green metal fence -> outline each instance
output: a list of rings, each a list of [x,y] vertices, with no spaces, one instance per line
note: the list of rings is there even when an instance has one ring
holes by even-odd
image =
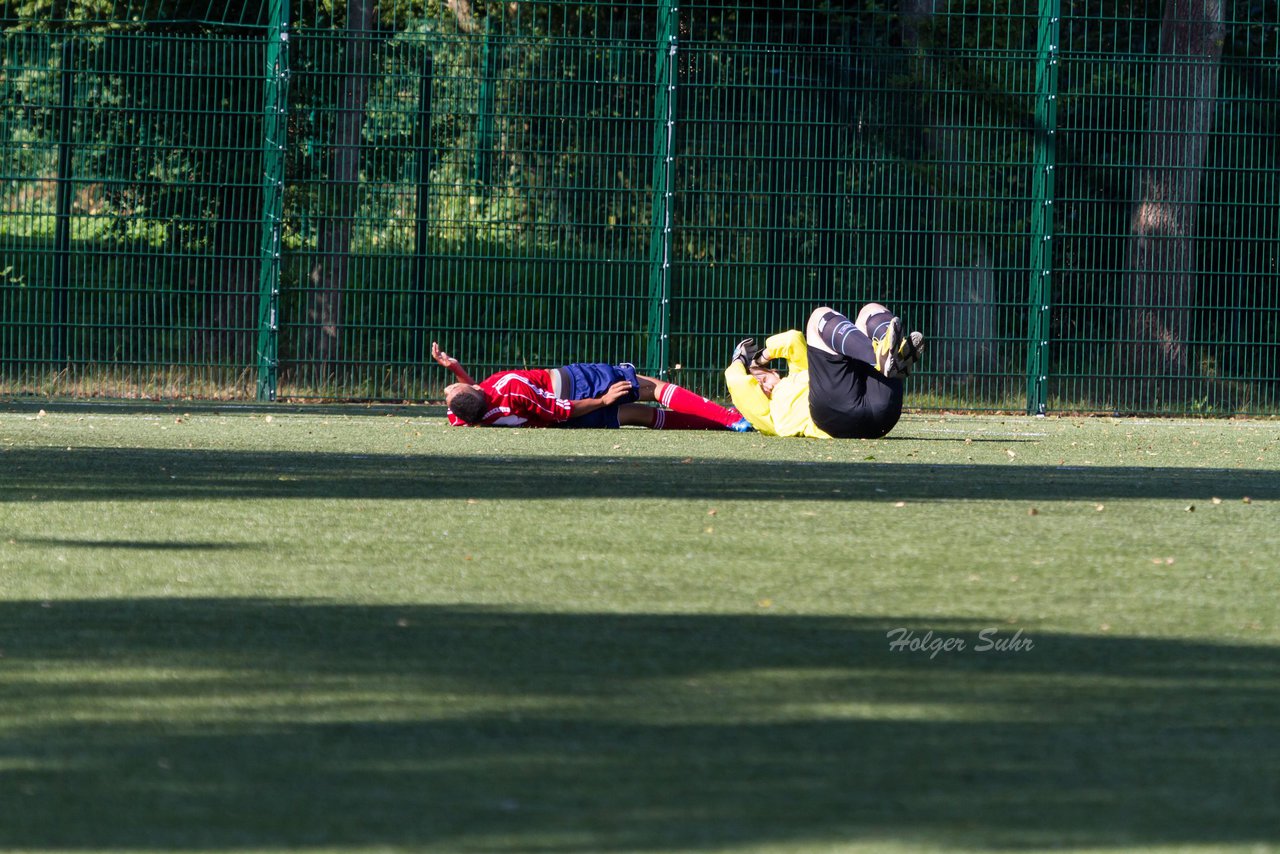
[[[1032,0],[858,2],[563,2],[249,3],[200,0],[28,0],[0,5],[0,395],[416,400],[435,396],[446,377],[427,355],[437,339],[479,374],[502,367],[627,360],[711,395],[723,395],[720,373],[736,339],[801,325],[812,307],[884,301],[929,338],[926,360],[909,382],[908,405],[926,409],[1275,414],[1280,405],[1280,9],[1274,0],[1156,0],[1134,3]]]

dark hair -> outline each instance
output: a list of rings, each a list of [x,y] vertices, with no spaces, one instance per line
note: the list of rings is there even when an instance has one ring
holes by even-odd
[[[481,422],[488,408],[488,401],[483,391],[473,387],[468,387],[457,390],[450,403],[449,408],[457,417],[468,424],[477,424]]]

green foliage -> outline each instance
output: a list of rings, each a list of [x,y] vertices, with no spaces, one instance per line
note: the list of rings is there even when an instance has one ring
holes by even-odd
[[[321,235],[336,215],[352,211],[342,339],[350,376],[375,369],[413,381],[422,329],[473,336],[482,361],[642,356],[653,244],[656,109],[657,4],[397,2],[379,4],[364,67],[352,68],[345,2],[294,3],[288,51],[282,298],[289,323],[305,328]],[[977,9],[953,3],[909,22],[891,2],[683,6],[677,28],[671,260],[673,359],[708,386],[716,385],[725,340],[797,324],[814,303],[888,299],[905,315],[927,320],[939,298],[931,273],[941,264],[989,266],[994,362],[972,394],[973,405],[999,405],[1022,382],[1033,154],[1041,143],[1029,80],[1037,62],[1038,4],[1000,0]],[[0,107],[0,236],[19,280],[47,284],[55,274],[45,258],[34,273],[27,246],[55,237],[58,189],[71,190],[70,237],[102,287],[129,291],[138,275],[184,319],[171,337],[199,337],[223,323],[221,297],[245,298],[257,285],[263,204],[264,4],[155,0],[41,2],[5,5]],[[1125,3],[1063,2],[1053,284],[1055,361],[1064,374],[1099,371],[1098,341],[1116,337],[1135,170],[1140,166],[1150,58],[1158,48],[1162,2]],[[1221,99],[1204,183],[1193,365],[1214,354],[1214,378],[1245,383],[1280,375],[1273,264],[1278,75],[1268,50],[1280,25],[1276,2],[1227,2]],[[367,82],[356,188],[334,181],[342,92]],[[106,262],[113,251],[174,259],[148,272]],[[57,182],[59,143],[71,148],[71,184]],[[957,224],[947,258],[937,248],[948,223]],[[203,301],[173,297],[193,281]],[[305,355],[285,330],[287,353]]]

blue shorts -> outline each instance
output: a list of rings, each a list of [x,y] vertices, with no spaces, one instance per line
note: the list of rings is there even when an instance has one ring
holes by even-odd
[[[639,399],[639,383],[634,365],[627,363],[612,365],[601,363],[576,363],[560,367],[565,387],[561,390],[564,399],[579,400],[602,396],[615,382],[628,381],[632,388],[631,393],[618,403],[563,422],[562,426],[573,428],[619,428],[618,407],[620,403],[633,402]]]

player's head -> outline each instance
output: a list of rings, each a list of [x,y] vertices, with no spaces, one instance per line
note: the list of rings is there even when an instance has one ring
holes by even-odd
[[[781,378],[777,372],[770,369],[757,367],[753,366],[749,372],[758,382],[760,390],[764,393],[766,397],[771,397],[774,389]]]
[[[468,424],[477,424],[481,422],[488,408],[488,404],[484,392],[478,385],[459,383],[455,383],[446,387],[444,391],[446,404],[449,410],[460,419]]]

